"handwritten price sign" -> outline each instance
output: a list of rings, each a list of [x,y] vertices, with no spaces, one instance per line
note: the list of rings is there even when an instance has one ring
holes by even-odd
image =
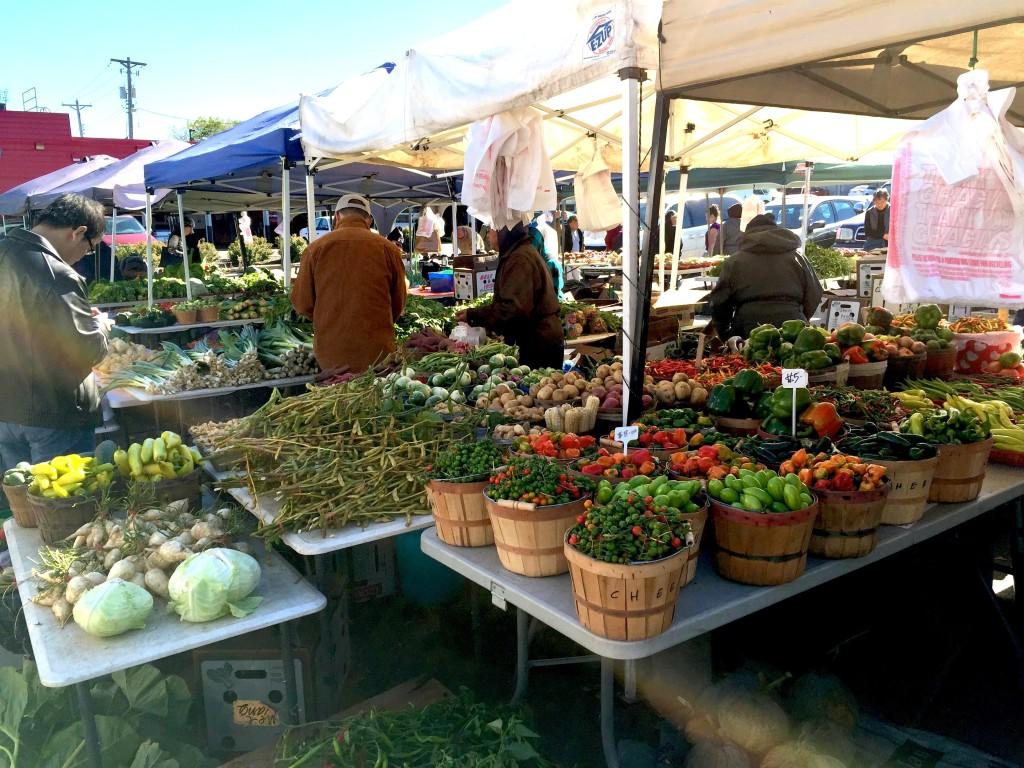
[[[637,440],[639,436],[639,428],[636,426],[630,426],[626,427],[619,427],[615,428],[614,435],[615,441],[623,444],[624,448],[624,453],[628,454],[628,443]]]
[[[802,388],[808,387],[808,374],[806,370],[802,369],[782,369],[782,387],[791,389]]]

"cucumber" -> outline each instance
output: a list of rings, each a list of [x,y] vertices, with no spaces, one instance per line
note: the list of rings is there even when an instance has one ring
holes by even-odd
[[[770,507],[771,511],[777,513],[785,513],[790,511],[786,504],[782,502],[776,501],[771,504]]]
[[[759,487],[751,487],[745,489],[744,496],[749,495],[759,500],[763,506],[769,506],[775,501],[771,495]]]
[[[740,497],[740,506],[747,511],[763,511],[763,505],[760,499],[750,493],[749,490]]]
[[[734,505],[739,501],[740,497],[738,492],[734,489],[730,487],[726,487],[722,489],[719,499],[724,503]]]

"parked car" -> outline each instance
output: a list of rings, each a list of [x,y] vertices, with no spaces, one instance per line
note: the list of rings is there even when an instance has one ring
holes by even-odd
[[[117,245],[125,245],[144,244],[147,240],[147,233],[145,228],[135,217],[118,215],[116,225],[116,235]],[[101,241],[109,247],[113,243],[114,221],[113,216],[107,216],[105,230]]]
[[[317,237],[323,236],[331,231],[331,220],[326,217],[316,217],[316,231]],[[302,227],[299,232],[299,236],[309,241],[309,236],[308,227]]]
[[[836,238],[835,247],[851,249],[863,249],[866,240],[865,229],[865,214],[861,213],[856,218],[841,222],[840,226],[836,228]]]
[[[809,196],[809,232],[836,229],[859,216],[863,217],[865,206],[864,201],[855,198],[837,196],[823,197]],[[803,218],[805,200],[803,196],[787,197],[784,217],[781,204],[766,205],[766,212],[774,215],[778,223],[797,234],[802,236]]]

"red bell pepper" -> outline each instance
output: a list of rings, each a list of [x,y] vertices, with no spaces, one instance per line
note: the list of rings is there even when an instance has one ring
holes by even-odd
[[[696,451],[699,458],[708,458],[717,461],[719,457],[719,453],[717,445],[703,445]]]
[[[605,468],[600,464],[596,463],[584,465],[581,471],[584,474],[597,476],[603,473]]]
[[[837,434],[842,427],[843,423],[837,412],[835,405],[829,402],[814,403],[804,411],[800,418],[801,423],[811,425],[819,437],[831,437]]]
[[[843,354],[844,359],[848,360],[852,364],[865,364],[869,362],[869,359],[861,346],[852,346],[846,350]]]

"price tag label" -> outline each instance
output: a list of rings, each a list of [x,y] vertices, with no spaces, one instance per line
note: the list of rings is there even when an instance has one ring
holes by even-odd
[[[280,721],[276,710],[263,702],[258,700],[236,700],[233,704],[233,721],[234,725],[265,727],[275,727],[279,725]]]
[[[782,369],[782,386],[789,389],[804,388],[808,387],[808,374],[806,370],[802,369]]]
[[[615,441],[623,444],[623,452],[628,455],[628,443],[637,440],[639,435],[639,428],[636,426],[629,426],[625,427],[616,427],[614,433]]]

